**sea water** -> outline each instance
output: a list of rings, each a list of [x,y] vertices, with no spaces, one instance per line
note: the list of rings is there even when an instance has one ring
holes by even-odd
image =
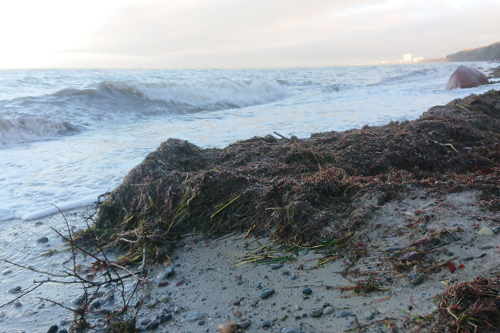
[[[15,219],[31,220],[55,213],[56,207],[65,210],[85,205],[97,200],[98,196],[114,189],[128,172],[164,141],[171,137],[188,140],[202,147],[221,147],[243,139],[277,133],[286,136],[309,137],[313,132],[338,131],[369,125],[382,125],[389,122],[415,119],[432,106],[446,104],[452,100],[498,88],[498,84],[468,89],[444,90],[447,79],[459,64],[453,63],[427,63],[402,65],[313,68],[224,70],[0,70],[0,221]],[[493,63],[472,63],[485,71],[498,65]]]

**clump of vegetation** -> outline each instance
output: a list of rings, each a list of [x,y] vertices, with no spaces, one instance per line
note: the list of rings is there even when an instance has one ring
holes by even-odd
[[[500,278],[496,277],[488,278],[478,277],[472,281],[465,282],[449,286],[446,292],[437,298],[438,308],[434,313],[424,318],[419,318],[414,328],[414,332],[446,332],[467,333],[472,332],[483,333],[499,332],[500,324],[500,306],[499,302],[500,292]]]
[[[428,191],[459,191],[467,188],[482,191],[482,205],[491,209],[500,209],[499,184],[498,180],[500,155],[500,92],[493,90],[484,94],[454,101],[445,106],[435,106],[414,121],[395,122],[382,126],[316,134],[306,139],[275,137],[270,135],[237,142],[222,149],[202,149],[186,141],[169,139],[130,172],[119,187],[110,193],[100,207],[93,229],[99,241],[129,249],[126,260],[139,260],[145,247],[148,257],[163,261],[167,255],[171,241],[180,235],[197,233],[215,236],[231,232],[246,232],[253,235],[269,235],[275,243],[305,246],[312,246],[335,240],[337,248],[349,247],[354,251],[362,251],[363,240],[355,238],[356,231],[378,206],[364,204],[364,199],[368,194],[377,196],[380,205],[410,188],[424,188]]]

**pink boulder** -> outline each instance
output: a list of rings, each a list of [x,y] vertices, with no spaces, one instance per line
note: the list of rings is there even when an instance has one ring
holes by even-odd
[[[446,90],[449,90],[459,88],[469,88],[478,86],[483,85],[488,83],[488,79],[485,75],[474,68],[468,67],[461,64],[453,73],[450,77],[446,85]]]

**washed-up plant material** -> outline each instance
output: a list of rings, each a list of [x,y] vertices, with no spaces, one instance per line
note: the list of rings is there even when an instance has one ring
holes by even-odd
[[[499,304],[500,296],[500,281],[499,277],[487,278],[478,277],[472,281],[449,286],[447,291],[438,298],[438,310],[426,318],[422,318],[423,322],[419,326],[419,331],[432,332],[455,332],[459,333],[478,332],[498,332],[500,328],[500,308]]]
[[[380,205],[394,198],[409,188],[425,188],[428,192],[437,191],[451,192],[472,189],[482,191],[481,203],[485,208],[498,210],[500,206],[499,184],[500,138],[500,92],[493,90],[478,96],[474,95],[453,101],[445,106],[433,107],[416,120],[390,123],[384,126],[372,127],[368,126],[343,132],[320,133],[304,139],[277,137],[270,135],[237,142],[222,149],[202,149],[186,141],[170,138],[129,173],[120,186],[110,193],[100,207],[93,229],[100,241],[125,247],[130,250],[128,259],[139,258],[145,246],[148,257],[163,260],[168,253],[171,240],[182,234],[200,233],[215,236],[231,232],[270,236],[274,242],[294,246],[311,246],[331,242],[336,249],[349,248],[353,258],[362,255],[366,241],[355,234],[378,205],[364,205],[362,199],[368,194],[375,195]]]

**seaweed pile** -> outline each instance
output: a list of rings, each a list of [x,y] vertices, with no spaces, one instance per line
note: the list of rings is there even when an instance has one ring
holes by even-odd
[[[249,234],[270,236],[276,243],[293,246],[321,244],[335,240],[335,246],[359,251],[363,248],[354,235],[378,205],[366,205],[363,199],[366,194],[375,192],[379,206],[409,188],[425,188],[429,191],[458,191],[468,188],[482,191],[483,207],[500,210],[499,164],[500,160],[500,91],[492,91],[455,100],[444,106],[433,107],[414,121],[392,122],[384,126],[368,126],[343,132],[316,133],[305,139],[278,137],[270,135],[237,142],[222,149],[202,149],[185,140],[169,139],[139,165],[130,171],[120,186],[110,193],[100,207],[92,230],[98,239],[109,244],[119,244],[129,249],[129,259],[142,255],[142,247],[147,246],[148,255],[160,260],[167,254],[171,241],[180,235],[198,233],[215,236],[231,232],[245,232]]]

